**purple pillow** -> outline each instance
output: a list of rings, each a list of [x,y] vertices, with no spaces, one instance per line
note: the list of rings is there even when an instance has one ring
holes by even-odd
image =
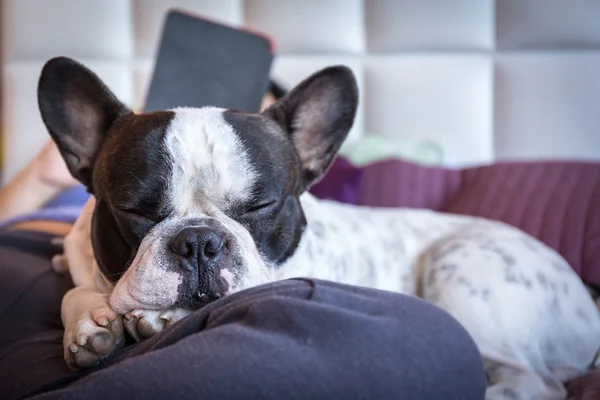
[[[600,370],[589,372],[589,373],[568,383],[567,382],[568,399],[579,400],[596,400],[600,399]]]
[[[317,197],[323,199],[335,200],[340,202],[359,205],[359,190],[362,180],[363,170],[353,165],[348,161],[341,157],[337,157],[334,162],[322,180],[316,183],[309,191]]]
[[[515,226],[536,237],[559,252],[586,282],[600,286],[600,163],[568,162],[507,162],[458,170],[424,166],[401,160],[393,160],[376,163],[361,168],[353,166],[345,158],[338,157],[325,177],[310,191],[318,197],[332,199],[353,204],[373,206],[424,208],[453,213],[477,216],[501,221]]]
[[[461,179],[461,172],[434,167],[428,167],[401,160],[393,160],[370,164],[366,167],[356,167],[343,157],[338,157],[333,164],[323,179],[311,188],[311,192],[317,197],[325,199],[331,199],[346,203],[379,207],[404,207],[427,208],[437,210],[441,210],[447,201],[460,187]]]

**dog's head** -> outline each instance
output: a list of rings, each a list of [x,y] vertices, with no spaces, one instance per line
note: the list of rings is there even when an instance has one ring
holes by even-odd
[[[192,309],[229,293],[270,280],[273,270],[284,263],[296,250],[307,222],[298,198],[326,172],[352,125],[357,107],[358,91],[353,73],[343,66],[331,67],[314,74],[261,114],[213,108],[182,108],[136,115],[116,98],[94,73],[75,61],[63,57],[50,60],[43,68],[38,87],[38,100],[42,118],[73,176],[83,183],[96,198],[91,235],[96,258],[101,271],[116,284],[110,303],[117,312],[125,313],[135,308],[164,309],[175,306]]]

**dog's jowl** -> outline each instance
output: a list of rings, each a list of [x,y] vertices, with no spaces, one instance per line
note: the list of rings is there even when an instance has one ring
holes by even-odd
[[[275,280],[301,276],[320,278],[420,296],[451,313],[474,338],[486,363],[489,380],[487,398],[558,399],[565,397],[562,382],[585,372],[600,344],[600,313],[577,275],[557,253],[519,230],[499,222],[416,209],[380,209],[354,206],[316,199],[306,192],[328,169],[353,123],[359,95],[353,73],[343,66],[331,67],[312,75],[260,115],[214,108],[181,108],[146,114],[135,114],[122,104],[90,70],[68,58],[55,58],[44,66],[37,93],[43,119],[72,173],[94,196],[87,207],[94,213],[83,213],[65,242],[65,252],[76,287],[64,297],[62,310],[65,329],[65,358],[72,367],[88,367],[123,344],[123,327],[139,340],[152,335],[209,302],[239,290]]]

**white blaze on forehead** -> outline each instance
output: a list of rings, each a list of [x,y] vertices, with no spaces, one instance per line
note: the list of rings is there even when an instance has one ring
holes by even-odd
[[[229,196],[243,201],[250,196],[250,188],[256,176],[244,147],[233,129],[223,118],[223,109],[211,107],[203,108],[177,108],[173,110],[175,116],[167,130],[166,145],[174,161],[170,186],[170,200],[176,215],[185,215],[199,209],[202,204],[209,204],[220,207]]]

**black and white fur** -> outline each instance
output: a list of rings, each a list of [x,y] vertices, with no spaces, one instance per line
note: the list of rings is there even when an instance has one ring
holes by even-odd
[[[352,125],[359,97],[353,74],[345,67],[331,67],[314,74],[260,115],[215,108],[183,108],[137,115],[124,106],[91,71],[69,58],[50,59],[42,71],[38,89],[39,105],[43,119],[72,173],[94,195],[65,241],[65,253],[76,287],[63,298],[62,313],[65,330],[65,358],[72,367],[88,367],[123,345],[124,327],[138,340],[152,335],[209,302],[245,288],[288,277],[308,276],[416,295],[443,308],[461,322],[475,340],[486,363],[489,380],[488,399],[561,399],[566,395],[561,382],[586,372],[600,344],[600,313],[577,275],[557,253],[519,230],[499,222],[416,209],[375,209],[319,200],[307,193],[307,189],[325,173]]]

